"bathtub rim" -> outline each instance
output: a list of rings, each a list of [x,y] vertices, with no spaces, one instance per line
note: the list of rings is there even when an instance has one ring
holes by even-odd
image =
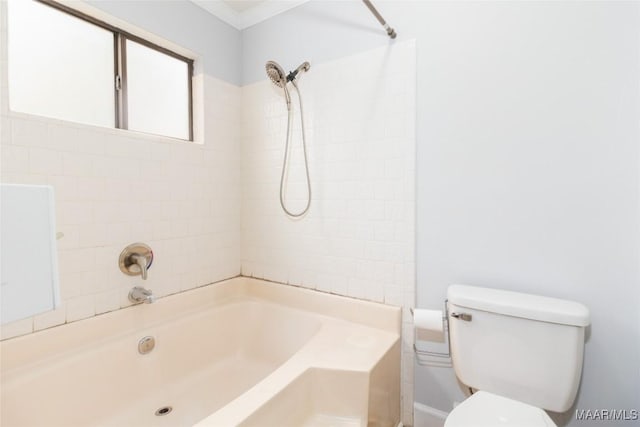
[[[202,311],[244,300],[258,300],[292,309],[330,317],[397,334],[401,334],[401,307],[372,302],[282,283],[242,276],[235,277],[159,298],[154,304],[143,304],[130,306],[77,321],[64,324],[0,341],[0,374],[53,357],[61,357],[66,353],[139,331]]]

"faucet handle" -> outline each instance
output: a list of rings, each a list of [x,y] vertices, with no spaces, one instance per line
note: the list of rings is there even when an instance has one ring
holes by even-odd
[[[143,243],[135,243],[126,247],[121,253],[119,259],[119,266],[122,272],[132,276],[141,275],[143,280],[147,280],[147,272],[153,261],[153,252],[149,246]]]
[[[149,261],[146,257],[140,254],[136,253],[135,253],[131,255],[130,254],[130,259],[139,267],[140,273],[142,279],[145,280],[147,279],[147,273],[149,265],[148,266]]]

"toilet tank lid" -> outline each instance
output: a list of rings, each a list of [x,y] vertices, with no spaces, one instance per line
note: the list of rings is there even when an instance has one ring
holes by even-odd
[[[583,327],[589,325],[590,321],[588,308],[577,302],[554,298],[496,289],[455,284],[448,287],[447,297],[449,302],[458,306],[511,316],[553,323]]]

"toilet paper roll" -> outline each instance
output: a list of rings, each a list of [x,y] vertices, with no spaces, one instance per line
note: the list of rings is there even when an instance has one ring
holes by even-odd
[[[438,342],[442,342],[444,337],[443,328],[442,310],[414,309],[414,326],[417,340],[433,341]]]

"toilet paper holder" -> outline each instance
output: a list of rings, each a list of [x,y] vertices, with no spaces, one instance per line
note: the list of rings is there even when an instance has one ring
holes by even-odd
[[[449,336],[448,311],[448,300],[444,300],[444,309],[442,312],[443,329],[444,339],[446,340],[447,350],[446,352],[437,352],[420,349],[414,342],[413,348],[416,355],[418,364],[424,366],[428,365],[431,366],[436,366],[451,367],[451,348]],[[421,357],[433,357],[437,359],[428,363],[421,359]],[[411,315],[414,316],[414,309],[410,308]]]

